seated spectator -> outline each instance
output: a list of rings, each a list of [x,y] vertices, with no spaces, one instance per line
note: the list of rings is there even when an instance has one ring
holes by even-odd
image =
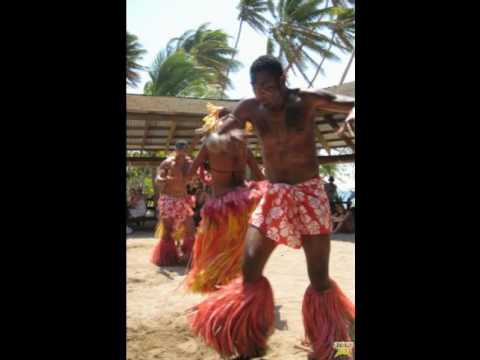
[[[346,211],[342,205],[337,203],[335,206],[335,212],[332,216],[333,228],[333,233],[354,233],[354,207]]]
[[[126,227],[126,231],[127,235],[129,235],[133,233],[133,229],[127,225]],[[129,215],[128,202],[127,204],[126,211],[126,216],[128,222]]]
[[[130,191],[129,204],[129,217],[135,219],[135,218],[139,218],[145,216],[147,209],[144,197],[141,189],[136,190],[132,188]]]
[[[348,197],[346,202],[347,204],[347,210],[351,209],[352,205],[352,200],[354,201],[355,196],[355,192],[353,191],[351,191],[349,197]]]
[[[343,220],[346,215],[346,211],[344,207],[341,204],[337,203],[334,206],[334,210],[332,213],[332,217],[333,229],[335,229],[339,223],[343,221]]]

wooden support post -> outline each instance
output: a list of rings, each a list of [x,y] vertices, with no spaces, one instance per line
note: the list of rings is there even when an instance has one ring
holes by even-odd
[[[331,150],[327,140],[324,137],[322,133],[318,127],[318,125],[315,125],[315,131],[317,139],[322,145],[325,149],[327,151],[328,155],[331,155]]]
[[[144,155],[143,153],[146,142],[146,141],[148,134],[149,126],[149,122],[147,121],[145,121],[144,134],[143,133],[142,144],[142,154]]]
[[[169,150],[169,149],[171,141],[173,138],[176,128],[176,122],[172,121],[171,124],[168,136],[166,140],[166,150],[168,156]]]

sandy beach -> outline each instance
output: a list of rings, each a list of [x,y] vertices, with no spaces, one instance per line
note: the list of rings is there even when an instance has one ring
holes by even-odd
[[[221,357],[206,346],[197,338],[193,337],[187,325],[186,314],[187,310],[202,300],[206,296],[191,294],[184,291],[185,271],[183,267],[171,267],[160,270],[149,262],[152,249],[156,242],[151,232],[137,232],[127,237],[127,360],[173,359],[178,360],[217,360]],[[301,305],[304,292],[309,283],[303,250],[296,250],[283,246],[278,246],[266,266],[265,274],[272,285],[276,309],[276,322],[275,331],[269,341],[269,351],[260,359],[281,359],[285,360],[306,359],[306,352],[296,347],[303,336],[303,328],[301,314]],[[330,274],[354,303],[355,295],[355,236],[351,234],[333,234],[330,262]]]

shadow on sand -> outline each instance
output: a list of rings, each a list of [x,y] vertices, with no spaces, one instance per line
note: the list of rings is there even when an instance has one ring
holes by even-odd
[[[147,230],[141,229],[143,230],[136,230],[131,234],[127,235],[127,240],[133,239],[144,238],[150,238],[154,237],[154,230]]]
[[[279,311],[281,307],[279,304],[279,306],[275,306],[275,311],[274,309],[275,315],[275,328],[279,330],[288,330],[288,324],[286,320],[282,320],[281,318],[280,311]]]
[[[157,267],[157,273],[163,275],[171,280],[173,280],[174,279],[170,273],[175,273],[181,276],[185,275],[188,271],[185,266],[165,266],[161,267]]]

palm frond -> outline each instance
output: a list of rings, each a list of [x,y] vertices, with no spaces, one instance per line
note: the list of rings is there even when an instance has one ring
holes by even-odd
[[[319,16],[329,12],[324,9],[318,8],[323,2],[323,0],[313,0],[302,3],[291,12],[289,16],[292,21],[299,23],[305,23],[310,22],[316,20]]]
[[[332,0],[332,4],[334,4],[334,6],[343,7],[347,8],[349,4],[350,5],[355,5],[355,0]]]
[[[228,45],[228,41],[229,37],[226,33],[219,29],[208,29],[208,23],[204,23],[197,30],[191,30],[182,35],[178,43],[179,47],[185,51],[196,65],[209,70],[209,71],[216,76],[210,77],[210,84],[230,84],[225,74],[231,71],[238,71],[241,66],[240,62],[232,59],[236,53],[238,51]]]
[[[295,13],[298,9],[301,4],[302,4],[303,0],[286,0],[284,7],[284,18],[293,18]]]
[[[285,0],[279,0],[278,4],[277,5],[277,9],[278,19],[284,19],[285,17]]]
[[[149,95],[177,96],[185,92],[189,87],[202,82],[206,83],[211,80],[212,74],[205,69],[195,65],[184,49],[180,49],[166,57],[166,51],[162,51],[156,56],[155,60],[150,69],[149,74],[152,80],[144,87],[144,92]]]
[[[138,63],[143,57],[146,52],[142,47],[138,41],[138,37],[136,35],[132,34],[127,31],[127,39],[126,50],[127,56],[126,71],[127,75],[126,82],[128,86],[134,87],[138,86],[140,80],[140,76],[137,72],[146,69]]]
[[[267,26],[271,26],[271,24],[266,18],[263,14],[269,10],[272,5],[271,0],[242,0],[237,7],[239,11],[238,20],[246,22],[250,26],[257,32],[261,33],[265,33]]]
[[[267,3],[267,5],[269,12],[274,19],[276,19],[278,15],[277,15],[274,2],[273,0],[268,0]]]

